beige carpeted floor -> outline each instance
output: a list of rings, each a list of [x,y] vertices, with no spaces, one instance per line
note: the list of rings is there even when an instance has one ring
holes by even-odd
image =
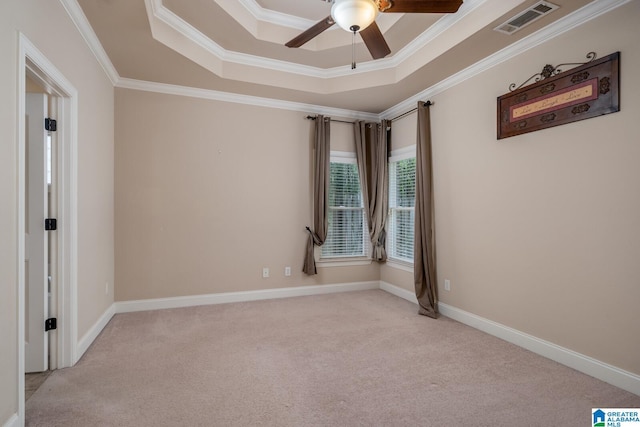
[[[49,375],[50,375],[51,371],[47,370],[48,371],[33,373],[29,373],[25,374],[25,401],[29,399],[35,392],[44,382]]]
[[[436,320],[417,315],[417,306],[379,290],[116,315],[75,368],[54,371],[26,405],[26,421],[29,426],[248,426],[585,426],[590,425],[592,407],[640,407],[639,397],[444,317]]]

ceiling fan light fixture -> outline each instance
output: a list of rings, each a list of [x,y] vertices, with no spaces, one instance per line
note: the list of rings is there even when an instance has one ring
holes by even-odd
[[[369,26],[376,18],[378,11],[378,6],[374,0],[335,0],[331,10],[331,15],[334,21],[343,29],[350,32],[355,32],[363,30]]]

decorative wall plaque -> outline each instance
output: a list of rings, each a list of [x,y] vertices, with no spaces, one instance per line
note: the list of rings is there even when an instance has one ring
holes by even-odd
[[[501,139],[619,111],[619,65],[620,53],[617,52],[595,61],[595,53],[591,52],[586,56],[591,60],[578,67],[563,72],[558,68],[563,65],[576,65],[574,64],[562,64],[556,67],[546,65],[542,72],[533,76],[517,89],[513,83],[510,87],[511,92],[497,98],[497,138]],[[535,77],[535,82],[527,86],[522,86]]]

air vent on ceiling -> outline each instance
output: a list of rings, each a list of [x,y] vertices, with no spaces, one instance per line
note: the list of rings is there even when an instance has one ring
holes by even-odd
[[[544,1],[540,1],[516,15],[510,18],[505,22],[493,30],[507,34],[512,34],[557,9],[560,6]]]

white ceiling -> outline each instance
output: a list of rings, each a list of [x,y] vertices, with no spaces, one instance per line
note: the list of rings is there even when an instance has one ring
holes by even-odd
[[[330,14],[331,4],[320,0],[77,0],[120,78],[182,86],[374,113],[379,113],[532,34],[590,4],[593,0],[554,0],[559,9],[512,36],[494,32],[493,28],[537,1],[533,0],[466,0],[456,14],[380,14],[376,20],[393,52],[386,58],[373,61],[358,35],[356,47],[357,69],[351,70],[352,35],[334,26],[299,49],[286,48],[283,44]]]

